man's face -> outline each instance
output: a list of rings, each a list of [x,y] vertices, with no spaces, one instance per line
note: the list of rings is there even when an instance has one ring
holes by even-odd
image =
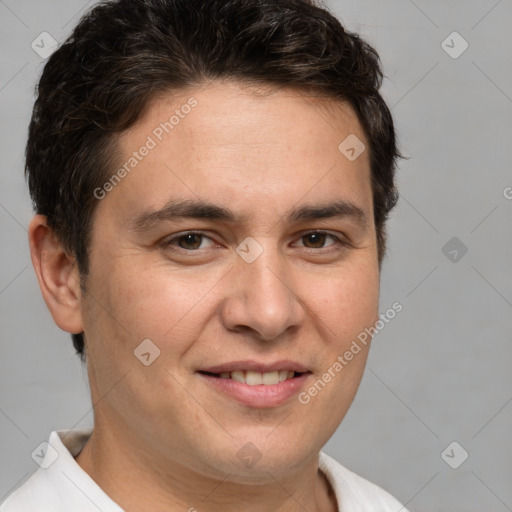
[[[96,421],[139,454],[167,466],[170,461],[192,471],[216,477],[230,473],[232,479],[284,474],[313,459],[343,419],[357,390],[366,361],[368,345],[343,364],[339,360],[362,331],[377,320],[379,279],[368,150],[351,162],[337,147],[350,134],[366,140],[352,109],[332,103],[328,108],[287,89],[263,96],[233,83],[215,82],[211,85],[155,100],[142,118],[120,137],[120,168],[137,152],[124,177],[99,201],[95,211],[90,252],[90,269],[82,302],[83,321]],[[167,134],[161,127],[177,110],[180,114]],[[192,96],[198,104],[190,108],[183,107]]]

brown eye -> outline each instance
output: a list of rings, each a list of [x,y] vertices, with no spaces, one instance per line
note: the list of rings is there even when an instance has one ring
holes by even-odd
[[[200,231],[194,231],[181,231],[161,240],[159,245],[163,252],[162,256],[174,261],[179,264],[200,264],[209,262],[222,254],[223,245],[216,243],[215,239]]]
[[[312,248],[320,248],[324,247],[325,242],[328,235],[325,233],[316,232],[314,233],[310,233],[302,237],[303,243],[305,247]]]
[[[190,234],[183,235],[177,238],[178,245],[184,249],[190,250],[194,250],[200,248],[203,236],[203,235],[192,233],[188,233]]]

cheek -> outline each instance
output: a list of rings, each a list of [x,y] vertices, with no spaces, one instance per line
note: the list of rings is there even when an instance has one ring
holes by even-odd
[[[327,337],[336,340],[334,344],[341,348],[355,337],[365,328],[373,324],[378,317],[379,285],[379,272],[371,266],[364,266],[358,269],[353,268],[332,274],[314,294],[310,296],[310,302],[313,313],[318,317],[327,328]]]
[[[109,403],[124,415],[129,415],[133,404],[146,414],[155,414],[152,403],[148,398],[148,389],[176,397],[176,403],[183,403],[186,397],[180,387],[165,389],[175,381],[159,368],[162,364],[171,367],[176,366],[186,351],[192,346],[208,316],[200,299],[212,285],[191,276],[182,276],[163,270],[137,268],[135,258],[126,257],[119,264],[99,269],[90,268],[93,277],[88,284],[88,298],[83,321],[88,341],[88,362],[97,396],[102,396],[106,390],[116,389],[115,393],[109,393]],[[155,365],[143,366],[134,353],[145,339],[150,339],[160,352]],[[129,379],[123,378],[129,373]]]
[[[323,329],[323,338],[321,363],[315,381],[300,395],[299,400],[308,416],[323,433],[327,441],[344,417],[357,392],[364,370],[371,341],[368,337],[364,344],[357,338],[367,328],[373,325],[378,317],[379,273],[371,264],[342,273],[328,280],[312,300],[314,307],[312,314],[320,319],[317,323],[319,329]]]
[[[212,289],[221,276],[218,271],[212,271],[205,279],[205,275],[195,272],[179,273],[163,266],[137,266],[137,258],[126,257],[121,260],[121,264],[114,266],[97,273],[96,284],[94,291],[99,300],[92,306],[95,311],[94,323],[102,323],[96,329],[97,335],[104,336],[105,331],[109,333],[109,343],[118,347],[117,351],[124,350],[128,344],[129,356],[142,340],[149,338],[162,350],[172,346],[172,351],[167,351],[169,356],[178,355],[187,349],[209,317],[208,304],[208,290]],[[141,263],[144,259],[141,255],[138,259]]]

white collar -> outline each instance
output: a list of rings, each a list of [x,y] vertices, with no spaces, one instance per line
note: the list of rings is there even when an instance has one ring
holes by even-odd
[[[45,455],[40,463],[41,467],[0,506],[0,512],[13,512],[21,510],[38,510],[38,512],[99,512],[123,512],[122,508],[114,502],[78,464],[74,458],[80,451],[92,433],[92,428],[55,431],[51,433],[48,443],[43,443],[42,449]],[[347,469],[323,452],[319,453],[319,468],[324,473],[334,492],[340,512],[398,512],[408,512],[404,507],[384,490]]]

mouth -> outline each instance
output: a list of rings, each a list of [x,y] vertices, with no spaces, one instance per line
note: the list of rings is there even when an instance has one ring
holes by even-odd
[[[277,362],[273,364],[261,364],[251,361],[235,362],[199,370],[197,374],[209,388],[222,397],[233,399],[242,404],[254,408],[266,408],[279,406],[289,401],[301,391],[312,372],[303,365],[287,361]]]
[[[280,370],[268,372],[261,372],[245,370],[227,371],[216,373],[204,371],[200,371],[199,373],[216,378],[233,380],[237,382],[251,386],[256,386],[260,385],[269,386],[299,377],[308,372],[298,372],[284,369],[286,370]]]

